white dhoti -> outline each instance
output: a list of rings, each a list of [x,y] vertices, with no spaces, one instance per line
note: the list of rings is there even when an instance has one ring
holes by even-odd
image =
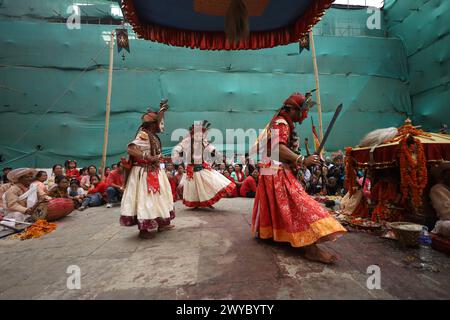
[[[126,226],[138,225],[139,230],[154,231],[161,227],[169,225],[171,220],[175,218],[174,203],[170,184],[167,176],[164,170],[159,170],[158,176],[159,184],[159,192],[153,192],[148,190],[147,177],[147,171],[144,167],[134,166],[131,170],[122,199],[121,206],[121,214],[120,221],[121,225]]]
[[[223,197],[229,193],[231,193],[236,186],[235,184],[220,173],[214,170],[208,168],[204,168],[198,172],[193,171],[192,177],[187,176],[183,185],[183,204],[189,207],[207,207],[212,205],[219,201]]]

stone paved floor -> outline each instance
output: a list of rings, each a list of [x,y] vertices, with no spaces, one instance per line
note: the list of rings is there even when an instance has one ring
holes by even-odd
[[[250,233],[252,199],[221,199],[215,210],[205,209],[196,211],[185,208],[179,201],[176,206],[177,217],[175,221],[176,229],[161,233],[153,240],[138,239],[136,227],[125,228],[118,225],[119,208],[96,208],[81,212],[75,212],[58,223],[57,231],[38,239],[22,241],[7,239],[0,240],[0,299],[423,299],[450,299],[450,258],[440,253],[432,251],[429,269],[418,269],[417,250],[404,250],[399,248],[396,242],[385,240],[369,234],[350,232],[336,242],[326,245],[340,257],[339,263],[331,267],[306,261],[299,256],[298,251],[287,245],[253,239]],[[378,265],[381,269],[381,290],[369,290],[366,285],[368,265]],[[81,290],[67,290],[67,269],[72,264],[81,268]]]

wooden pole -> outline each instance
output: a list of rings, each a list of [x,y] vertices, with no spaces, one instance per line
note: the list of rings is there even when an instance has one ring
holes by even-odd
[[[323,138],[323,132],[322,115],[321,102],[320,95],[319,76],[317,62],[315,46],[313,34],[313,33],[312,29],[309,33],[310,37],[310,43],[312,52],[312,56],[315,76],[316,88],[317,89],[316,94],[318,112],[319,124],[319,128],[320,140],[324,139]]]
[[[114,52],[114,31],[112,31],[110,36],[109,57],[109,61],[108,84],[108,90],[106,104],[106,115],[105,120],[104,137],[102,157],[102,163],[101,176],[103,180],[106,166],[106,161],[108,141],[109,126],[110,114],[110,108],[112,89],[112,82],[114,55],[113,50]]]

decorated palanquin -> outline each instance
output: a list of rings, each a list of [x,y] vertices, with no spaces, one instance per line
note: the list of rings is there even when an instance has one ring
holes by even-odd
[[[435,182],[429,174],[430,168],[450,159],[450,135],[425,132],[412,124],[409,118],[396,132],[395,136],[374,146],[349,148],[346,149],[346,187],[350,194],[354,193],[358,189],[356,175],[357,171],[361,170],[371,182],[371,205],[362,202],[355,211],[354,215],[371,219],[375,221],[409,221],[429,225],[434,218],[432,209],[429,203],[428,193],[430,188]]]

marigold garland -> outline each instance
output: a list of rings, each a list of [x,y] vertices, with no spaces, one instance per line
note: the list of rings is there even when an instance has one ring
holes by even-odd
[[[34,223],[34,224],[27,228],[25,232],[14,237],[23,240],[34,238],[38,238],[55,230],[56,228],[56,224],[54,223],[50,223],[44,220],[39,220]]]
[[[406,202],[410,198],[415,206],[420,207],[422,203],[422,194],[428,182],[426,162],[424,150],[422,144],[418,138],[414,138],[411,136],[405,136],[399,143],[399,158],[401,181],[402,202]]]

